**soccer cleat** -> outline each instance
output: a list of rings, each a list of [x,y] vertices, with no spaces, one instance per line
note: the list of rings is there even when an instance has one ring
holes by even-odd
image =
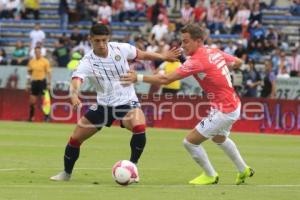
[[[218,174],[215,176],[208,176],[204,173],[201,174],[201,175],[190,181],[189,180],[189,184],[200,185],[204,185],[217,184],[219,180],[219,178]]]
[[[133,183],[138,183],[140,180],[139,176],[137,176],[133,181]]]
[[[138,174],[137,173],[137,177],[133,179],[132,183],[139,183],[140,179]],[[136,167],[137,169],[137,163],[134,163]]]
[[[71,177],[71,174],[69,174],[64,171],[62,172],[61,172],[54,176],[50,177],[50,180],[57,181],[69,181]]]
[[[246,178],[251,177],[253,176],[255,172],[252,168],[248,167],[245,167],[247,168],[243,171],[245,172],[240,172],[237,174],[236,181],[236,185],[240,185],[240,184],[244,183]]]

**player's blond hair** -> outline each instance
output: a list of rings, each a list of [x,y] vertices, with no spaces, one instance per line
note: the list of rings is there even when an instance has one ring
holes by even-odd
[[[181,30],[181,33],[189,33],[192,39],[201,39],[203,42],[206,36],[206,34],[205,30],[198,25],[196,24],[189,24],[185,25]]]

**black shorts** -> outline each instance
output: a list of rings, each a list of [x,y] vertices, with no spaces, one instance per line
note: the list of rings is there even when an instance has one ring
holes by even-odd
[[[177,89],[163,88],[162,90],[162,94],[174,94],[174,95],[178,93],[179,90]]]
[[[99,129],[100,129],[104,126],[110,127],[115,120],[122,120],[127,113],[131,110],[135,108],[140,108],[140,103],[138,102],[133,101],[128,104],[118,106],[114,107],[101,105],[92,105],[84,116],[94,125]],[[121,127],[123,127],[122,124],[121,122]]]
[[[44,94],[44,90],[45,90],[47,86],[46,79],[42,80],[35,80],[31,81],[31,94],[35,96],[43,95]]]

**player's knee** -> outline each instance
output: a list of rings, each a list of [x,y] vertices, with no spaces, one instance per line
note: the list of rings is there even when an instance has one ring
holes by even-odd
[[[132,128],[133,135],[134,134],[138,134],[145,133],[146,129],[146,125],[144,124],[139,124],[141,125],[137,125]]]
[[[218,135],[216,137],[215,135],[212,139],[213,142],[220,145],[221,144],[225,142],[226,138],[226,136]]]
[[[188,138],[184,138],[182,142],[183,145],[187,150],[191,144],[192,145],[187,139]]]
[[[70,138],[68,144],[71,146],[79,148],[81,146],[82,142],[81,143],[78,139],[71,137]]]

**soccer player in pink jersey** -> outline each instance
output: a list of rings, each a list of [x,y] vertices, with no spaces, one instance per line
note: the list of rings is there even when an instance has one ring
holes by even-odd
[[[225,53],[218,49],[210,48],[204,46],[205,32],[198,26],[190,23],[181,29],[182,37],[182,47],[188,57],[186,61],[175,72],[168,74],[145,75],[137,74],[133,71],[124,76],[121,80],[126,84],[134,82],[144,82],[152,84],[168,84],[172,82],[186,77],[192,75],[203,89],[211,103],[211,110],[208,116],[198,123],[194,129],[190,131],[183,141],[183,145],[191,155],[194,160],[203,168],[204,172],[199,176],[189,182],[191,184],[201,185],[214,184],[218,183],[219,176],[212,165],[204,148],[201,144],[208,139],[212,139],[229,157],[234,163],[238,170],[236,181],[237,185],[244,183],[246,178],[253,176],[254,170],[247,165],[241,156],[234,142],[229,138],[230,130],[233,124],[240,116],[241,103],[232,86],[229,70],[238,67],[242,64],[241,60],[235,57]]]

